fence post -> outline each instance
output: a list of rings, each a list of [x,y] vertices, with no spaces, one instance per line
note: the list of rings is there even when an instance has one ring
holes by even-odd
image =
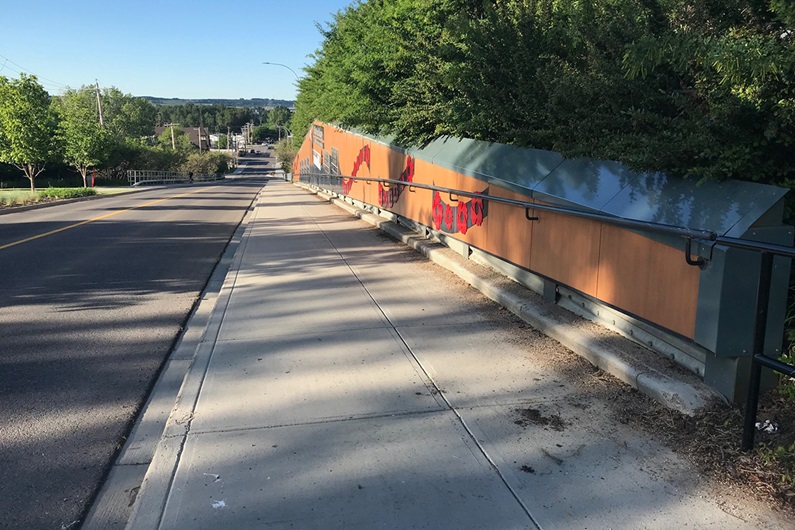
[[[742,450],[747,451],[753,449],[756,426],[757,410],[761,379],[762,364],[756,359],[756,355],[764,355],[764,346],[767,322],[773,264],[773,254],[767,251],[762,251],[760,274],[757,291],[757,306],[753,342],[751,354],[752,360],[746,403],[743,434],[742,439]]]

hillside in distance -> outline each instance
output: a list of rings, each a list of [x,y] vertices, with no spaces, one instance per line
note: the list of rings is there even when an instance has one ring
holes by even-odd
[[[270,99],[271,98],[235,99],[193,99],[165,98],[150,96],[140,96],[156,105],[181,105],[191,103],[198,105],[217,105],[222,104],[229,107],[272,107],[283,106],[293,108],[295,102],[290,100]]]

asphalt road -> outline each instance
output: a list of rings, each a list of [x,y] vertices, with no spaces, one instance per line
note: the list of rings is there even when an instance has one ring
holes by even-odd
[[[258,177],[204,185],[153,190],[21,212],[0,215],[0,510],[1,528],[51,529],[74,528],[91,501],[190,312],[227,243],[265,181]]]

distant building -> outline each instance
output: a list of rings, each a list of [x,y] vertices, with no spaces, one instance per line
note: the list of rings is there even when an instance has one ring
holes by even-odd
[[[247,143],[243,134],[233,133],[232,137],[229,141],[229,148],[234,149],[242,149],[246,147]]]

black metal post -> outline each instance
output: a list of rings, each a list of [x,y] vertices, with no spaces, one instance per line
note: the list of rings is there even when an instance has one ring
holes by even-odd
[[[747,395],[742,442],[742,451],[752,450],[754,443],[755,427],[757,415],[757,407],[760,389],[762,364],[754,357],[758,355],[764,355],[764,346],[767,322],[773,263],[773,254],[764,250],[761,254],[761,265],[757,293],[756,317],[752,349],[752,360],[749,384]]]

